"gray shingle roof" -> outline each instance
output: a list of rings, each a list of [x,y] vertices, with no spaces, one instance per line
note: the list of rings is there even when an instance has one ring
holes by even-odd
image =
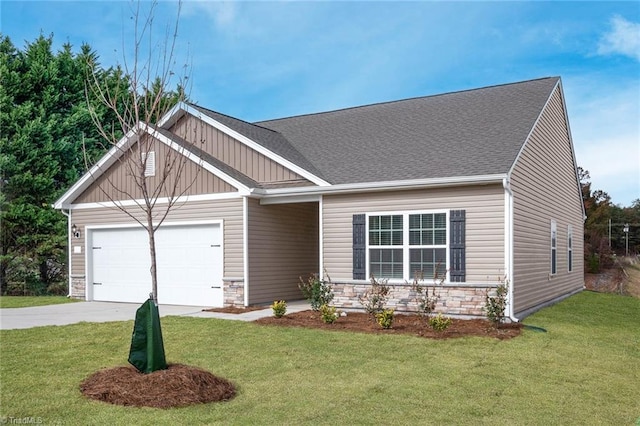
[[[241,129],[228,125],[249,137],[253,134],[268,147],[274,142],[280,154],[286,157],[289,151],[286,141],[292,146],[296,157],[287,157],[293,162],[311,171],[305,164],[311,163],[324,179],[333,184],[388,181],[412,179],[471,176],[507,173],[510,169],[559,79],[553,77],[445,94],[260,122],[251,125],[242,122]],[[273,131],[264,137],[267,128]],[[273,136],[274,131],[284,138]],[[307,161],[300,162],[298,155]],[[213,118],[224,120],[226,116]]]

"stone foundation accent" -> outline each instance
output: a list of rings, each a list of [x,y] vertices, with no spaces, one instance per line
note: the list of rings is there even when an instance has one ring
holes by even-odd
[[[224,298],[223,307],[244,307],[244,284],[243,280],[234,281],[228,280],[224,280],[223,283],[224,289],[223,287]]]
[[[496,285],[491,284],[481,284],[475,285],[450,283],[435,286],[435,293],[439,298],[434,312],[446,315],[459,316],[485,317],[483,310],[487,288],[492,292]],[[334,295],[332,305],[345,309],[363,309],[358,297],[362,295],[371,287],[371,283],[349,283],[333,282],[332,287]],[[391,288],[386,306],[394,309],[398,312],[417,312],[416,292],[411,289],[411,285],[401,284],[387,284]],[[428,286],[430,295],[433,286]]]
[[[84,275],[71,275],[70,280],[71,278],[70,287],[71,285],[70,292],[70,298],[85,299],[86,295],[86,280]]]

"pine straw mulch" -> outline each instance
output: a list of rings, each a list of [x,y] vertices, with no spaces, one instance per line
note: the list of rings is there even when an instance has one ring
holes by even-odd
[[[196,404],[230,400],[235,396],[236,392],[235,386],[230,382],[199,368],[180,364],[169,364],[167,370],[160,370],[147,374],[141,373],[132,366],[123,366],[101,370],[88,377],[80,385],[80,390],[86,397],[113,404],[127,406],[141,406],[161,408],[179,407]]]
[[[228,307],[204,309],[202,310],[205,312],[228,313],[233,314],[241,314],[253,311],[268,309],[268,306],[252,306],[244,307],[230,306]]]
[[[384,329],[375,322],[370,315],[362,312],[347,312],[347,316],[341,316],[332,324],[327,324],[322,321],[320,313],[308,310],[300,312],[287,314],[281,318],[270,317],[258,319],[255,323],[274,326],[282,326],[315,328],[327,330],[335,330],[383,334],[405,334],[434,339],[441,339],[473,336],[490,337],[500,339],[509,339],[520,335],[523,327],[522,323],[508,323],[502,324],[497,328],[489,321],[482,319],[452,319],[452,323],[446,330],[439,332],[432,329],[423,317],[413,314],[396,314],[391,329]]]

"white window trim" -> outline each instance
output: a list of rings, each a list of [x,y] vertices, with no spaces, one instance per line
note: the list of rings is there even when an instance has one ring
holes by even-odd
[[[414,277],[410,275],[410,249],[433,248],[444,248],[440,245],[409,245],[409,215],[418,214],[445,214],[446,232],[446,244],[445,248],[446,256],[446,272],[445,283],[450,283],[450,277],[449,271],[450,261],[450,211],[445,209],[438,209],[434,210],[412,210],[392,211],[370,212],[366,213],[366,221],[365,225],[366,233],[366,276],[371,277],[370,262],[370,249],[383,249],[398,248],[402,247],[403,253],[403,278],[389,278],[388,283],[397,284],[413,281]],[[371,246],[369,240],[369,221],[371,216],[391,216],[394,215],[399,215],[403,216],[403,246]]]
[[[574,267],[573,266],[573,234],[572,225],[568,225],[567,228],[567,270],[569,273],[573,272]]]
[[[550,276],[553,276],[557,275],[557,266],[558,262],[557,247],[557,224],[555,220],[551,220],[550,227]],[[555,263],[553,254],[555,251]]]

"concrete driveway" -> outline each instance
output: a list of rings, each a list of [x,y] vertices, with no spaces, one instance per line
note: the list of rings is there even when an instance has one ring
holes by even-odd
[[[107,302],[98,302],[92,301],[53,305],[19,308],[0,309],[0,330],[33,328],[39,326],[60,325],[65,325],[83,322],[104,322],[134,320],[136,310],[143,304]],[[159,305],[160,316],[183,316],[250,321],[273,314],[268,306],[263,310],[253,311],[241,314],[233,314],[204,312],[202,307],[169,305]],[[295,312],[310,309],[309,304],[303,301],[288,303],[287,312]]]

